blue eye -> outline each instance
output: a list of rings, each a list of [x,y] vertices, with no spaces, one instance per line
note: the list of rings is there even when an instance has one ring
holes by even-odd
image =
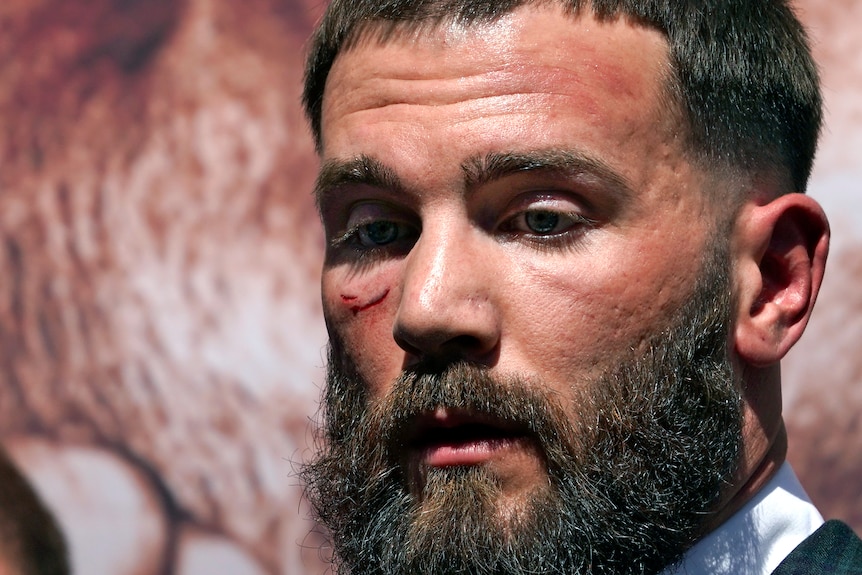
[[[535,236],[551,236],[563,234],[581,225],[588,223],[590,221],[578,214],[551,210],[532,209],[518,214],[507,223],[505,227],[508,231],[522,233]]]
[[[551,211],[529,211],[524,214],[524,223],[530,232],[540,235],[548,235],[556,232],[560,223],[561,218],[559,214]]]
[[[357,231],[359,242],[365,246],[383,246],[391,243],[403,236],[400,225],[396,222],[390,221],[376,221],[370,223],[361,225]]]
[[[379,201],[369,200],[358,202],[352,205],[344,223],[345,230],[341,235],[330,240],[333,248],[350,248],[358,253],[367,252],[392,254],[402,252],[414,243],[419,234],[418,219],[408,211],[388,203]]]
[[[545,248],[556,246],[568,245],[582,238],[584,233],[596,225],[596,221],[581,213],[582,208],[566,201],[533,202],[533,205],[515,213],[501,223],[499,230],[506,235],[507,239],[521,241]]]

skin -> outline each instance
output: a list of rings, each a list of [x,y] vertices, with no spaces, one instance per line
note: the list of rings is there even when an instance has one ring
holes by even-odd
[[[431,34],[397,35],[383,43],[365,40],[338,56],[328,79],[322,114],[323,167],[317,192],[329,246],[321,284],[327,327],[355,362],[372,402],[383,398],[402,369],[422,362],[473,361],[497,375],[520,373],[559,399],[575,420],[580,416],[574,392],[645,342],[690,295],[704,249],[720,213],[706,197],[719,180],[690,163],[682,146],[682,130],[663,98],[663,74],[668,68],[668,46],[661,33],[623,20],[599,22],[588,13],[572,17],[551,6],[521,8],[493,24],[442,28]],[[760,384],[746,401],[745,441],[740,471],[717,516],[717,523],[756,491],[739,486],[760,484],[774,472],[783,455],[776,362],[787,337],[772,345],[745,322],[765,284],[759,262],[769,250],[769,232],[788,210],[783,205],[764,215],[772,190],[766,190],[739,213],[745,216],[733,229],[734,287],[741,304],[732,344],[735,361]],[[528,493],[547,481],[540,448],[521,438],[515,441],[458,443],[406,455],[416,483],[428,466],[485,465],[502,484],[501,514],[516,510]],[[487,170],[477,163],[490,155],[526,157],[544,164],[543,169]],[[472,414],[437,411],[424,417],[421,425],[455,426],[470,421]],[[373,244],[373,223],[395,222],[398,239],[381,247]],[[550,214],[559,216],[558,225],[546,234],[529,225]],[[815,221],[815,208],[795,197],[788,202]],[[756,342],[761,344],[759,365],[749,365]]]

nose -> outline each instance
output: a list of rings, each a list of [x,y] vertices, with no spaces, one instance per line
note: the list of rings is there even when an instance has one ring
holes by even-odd
[[[394,324],[393,335],[398,345],[412,356],[409,360],[434,360],[439,361],[466,360],[477,363],[492,364],[500,341],[500,316],[494,301],[496,271],[489,243],[494,241],[470,226],[457,227],[453,225],[432,229],[427,226],[407,257],[405,264],[401,296]]]

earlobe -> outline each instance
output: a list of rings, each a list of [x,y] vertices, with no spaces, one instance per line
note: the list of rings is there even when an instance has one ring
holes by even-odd
[[[736,352],[746,364],[761,367],[778,362],[801,336],[806,326],[822,281],[829,244],[829,226],[823,210],[815,200],[803,194],[788,194],[779,197],[764,205],[752,202],[743,207],[738,216],[734,244],[736,293],[738,306],[734,336]]]

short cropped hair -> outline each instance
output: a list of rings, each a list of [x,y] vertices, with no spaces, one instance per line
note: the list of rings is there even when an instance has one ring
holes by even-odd
[[[312,39],[306,67],[303,102],[319,152],[322,148],[321,122],[322,102],[327,77],[337,55],[374,27],[413,28],[450,22],[466,25],[492,22],[526,4],[557,3],[573,14],[588,8],[601,20],[623,16],[660,30],[668,39],[672,69],[668,81],[669,94],[682,116],[689,153],[709,169],[729,169],[746,174],[762,172],[776,173],[793,188],[785,191],[805,191],[811,170],[822,120],[822,102],[817,71],[804,30],[786,0],[333,0]]]

